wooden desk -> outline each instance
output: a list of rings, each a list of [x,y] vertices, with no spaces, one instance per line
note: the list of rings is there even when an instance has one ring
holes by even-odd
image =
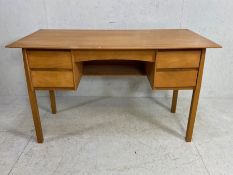
[[[7,46],[9,48],[22,48],[24,61],[25,72],[29,96],[38,144],[43,142],[43,136],[36,96],[36,90],[49,90],[52,113],[56,113],[55,90],[76,90],[83,75],[119,75],[117,76],[132,75],[147,76],[153,90],[173,90],[173,97],[172,101],[171,112],[175,113],[178,94],[178,90],[191,90],[193,91],[186,134],[186,141],[191,142],[197,108],[202,78],[206,48],[220,48],[221,46],[189,30],[179,29],[171,30],[40,30]]]

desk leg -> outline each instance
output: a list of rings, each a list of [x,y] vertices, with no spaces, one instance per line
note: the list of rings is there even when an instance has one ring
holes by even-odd
[[[171,112],[174,113],[176,112],[177,101],[178,97],[178,90],[173,90],[172,104],[171,107]]]
[[[37,103],[36,94],[35,90],[27,92],[29,93],[29,98],[31,106],[32,113],[35,129],[37,138],[37,142],[39,143],[43,143],[43,134],[41,124],[39,112]]]
[[[189,117],[187,126],[186,135],[186,139],[185,137],[186,142],[191,142],[192,138],[193,131],[196,115],[198,103],[200,91],[202,78],[204,65],[205,55],[206,49],[202,49],[202,52],[200,62],[198,74],[196,86],[194,90],[193,91],[191,103],[189,114]]]
[[[186,136],[186,140],[187,142],[191,142],[192,138],[193,130],[196,116],[197,106],[198,106],[199,92],[195,90],[193,90],[192,98],[191,103],[189,114],[188,124],[187,125]]]
[[[37,142],[39,143],[43,143],[43,134],[41,124],[39,112],[38,107],[36,95],[35,89],[33,87],[31,83],[29,67],[28,66],[27,56],[26,49],[23,49],[23,55],[24,63],[25,73],[27,84],[28,92],[31,108],[33,120],[35,128],[37,138]]]
[[[51,110],[53,114],[56,114],[56,104],[55,95],[55,91],[53,90],[49,90],[50,100],[51,106]]]

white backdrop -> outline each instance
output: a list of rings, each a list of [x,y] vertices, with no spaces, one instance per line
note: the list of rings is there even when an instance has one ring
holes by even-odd
[[[233,97],[233,9],[233,0],[46,0],[0,0],[0,96],[15,96],[27,95],[22,58],[20,49],[5,49],[5,45],[37,30],[43,28],[60,28],[105,29],[135,29],[158,28],[188,28],[205,36],[222,45],[224,49],[208,49],[207,54],[201,95],[207,97]],[[142,77],[126,78],[101,77],[97,78],[82,78],[78,91],[69,93],[63,92],[58,92],[62,95],[99,96],[154,96],[151,90],[147,79]],[[158,91],[155,96],[165,96],[170,95],[168,92]],[[182,93],[183,96],[191,93]]]

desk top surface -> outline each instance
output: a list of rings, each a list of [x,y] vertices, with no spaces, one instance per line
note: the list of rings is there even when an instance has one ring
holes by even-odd
[[[26,48],[49,49],[183,49],[206,48],[217,48],[221,47],[221,46],[206,38],[187,29],[161,29],[139,30],[74,30],[52,29],[41,29],[13,43],[6,46],[6,47],[11,48]]]

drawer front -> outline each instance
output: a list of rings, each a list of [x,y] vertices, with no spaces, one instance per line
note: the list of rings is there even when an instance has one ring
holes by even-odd
[[[69,50],[65,51],[64,50],[60,51],[56,50],[29,50],[27,51],[28,57],[29,68],[56,68],[67,69],[71,69],[72,67],[72,63],[71,54]]]
[[[59,87],[57,88],[64,87],[74,87],[74,81],[73,72],[71,71],[31,71],[31,75],[32,83],[34,87]]]
[[[187,70],[183,71],[170,71],[160,72],[156,72],[155,77],[155,84],[154,82],[155,87],[165,87],[163,88],[172,87],[192,87],[196,85],[197,73],[199,73],[195,70]]]
[[[158,51],[156,58],[156,67],[159,68],[198,68],[200,60],[201,52],[200,50],[195,50],[177,51],[173,51],[169,50],[171,51]]]
[[[74,50],[75,60],[78,61],[82,61],[101,60],[136,60],[143,61],[154,62],[155,58],[155,51],[153,50],[76,50],[75,52]]]

